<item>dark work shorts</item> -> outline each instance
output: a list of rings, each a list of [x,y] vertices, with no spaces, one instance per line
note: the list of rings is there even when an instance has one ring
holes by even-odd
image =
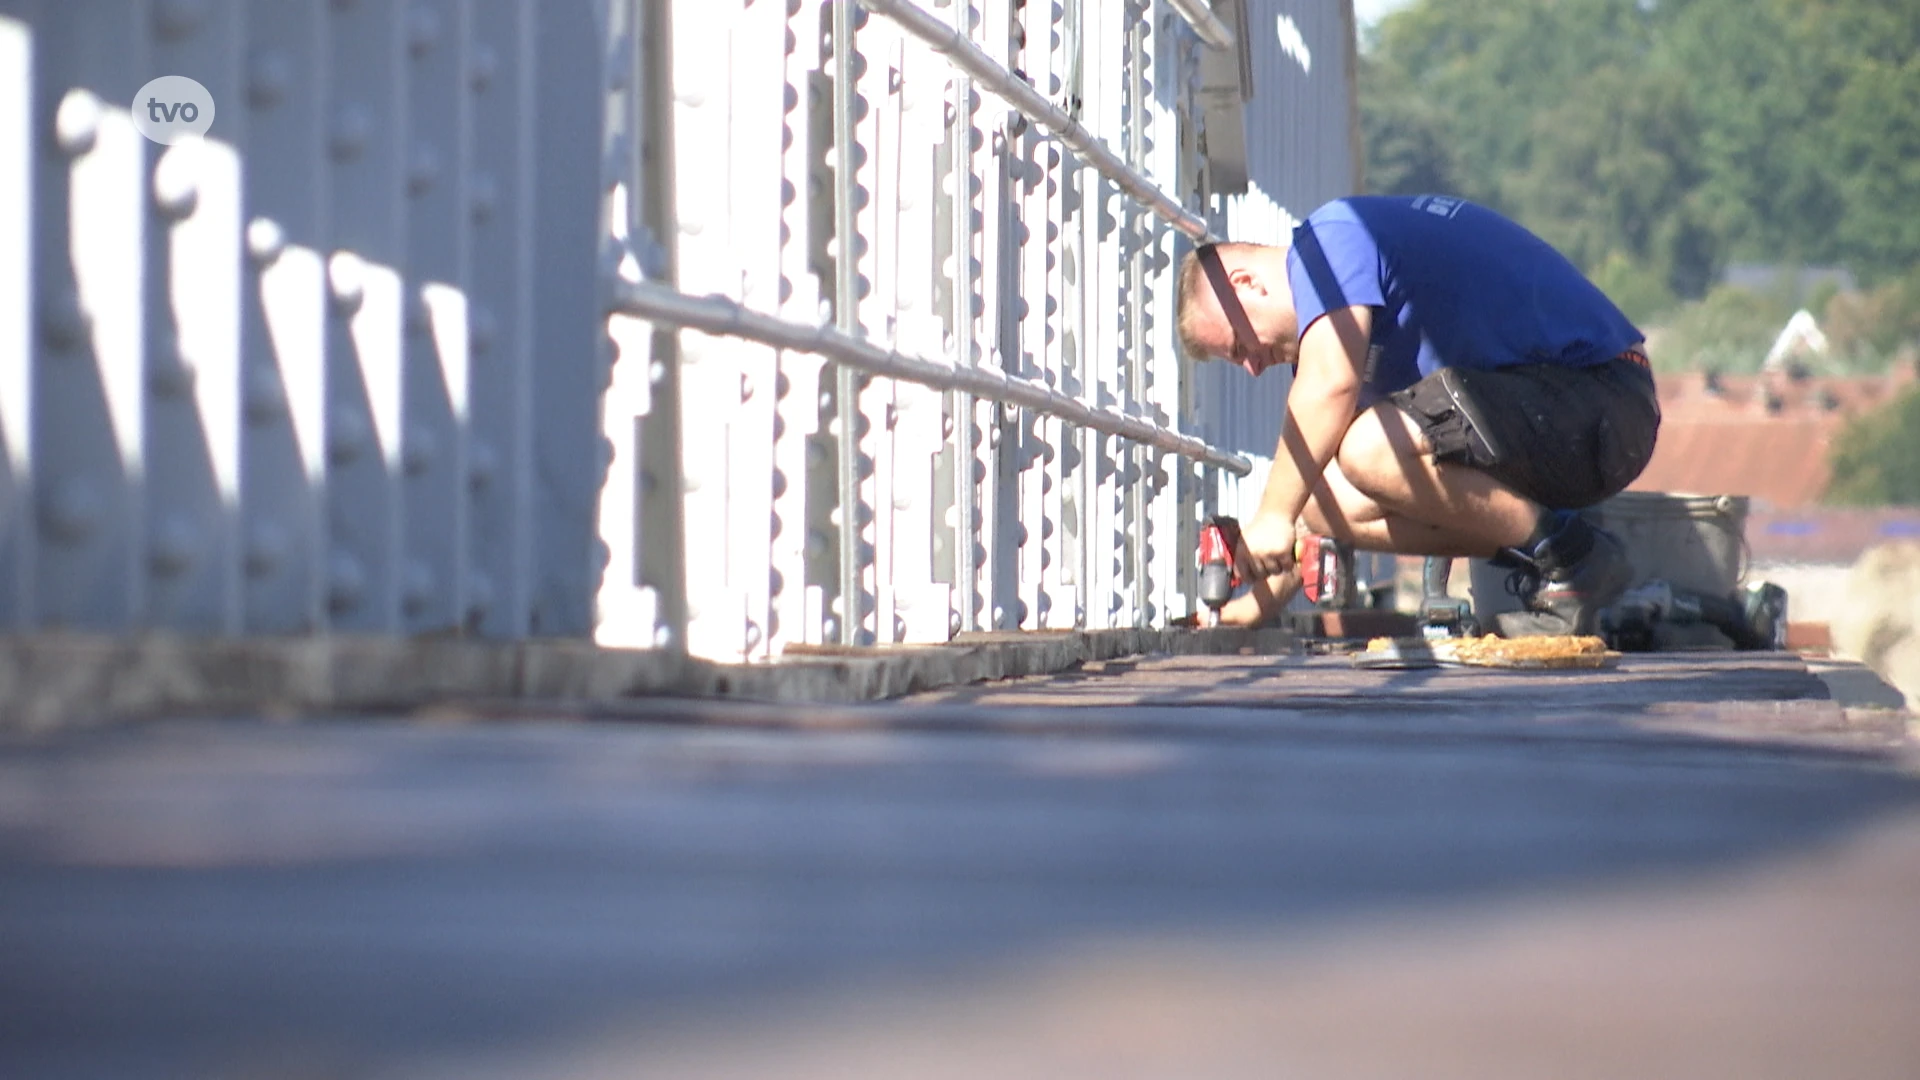
[[[1552,510],[1588,507],[1620,492],[1642,472],[1652,455],[1660,419],[1652,372],[1642,362],[1623,357],[1586,367],[1534,364],[1487,370],[1445,368],[1386,399],[1415,418],[1431,443],[1436,461],[1465,464],[1488,473],[1526,497]]]

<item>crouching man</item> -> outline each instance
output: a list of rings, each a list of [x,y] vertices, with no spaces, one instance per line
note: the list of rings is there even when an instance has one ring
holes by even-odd
[[[1204,246],[1185,257],[1179,277],[1179,335],[1191,357],[1226,357],[1255,377],[1280,364],[1295,366],[1280,440],[1258,511],[1243,527],[1242,571],[1256,586],[1222,612],[1227,623],[1254,624],[1275,613],[1298,585],[1294,548],[1297,527],[1351,542],[1360,549],[1404,554],[1484,557],[1512,570],[1527,611],[1501,619],[1502,633],[1592,633],[1595,617],[1627,587],[1632,571],[1618,540],[1576,512],[1621,491],[1642,471],[1652,454],[1660,417],[1641,332],[1568,261],[1535,235],[1491,210],[1450,197],[1377,197],[1337,199],[1308,216],[1285,247],[1233,242]]]

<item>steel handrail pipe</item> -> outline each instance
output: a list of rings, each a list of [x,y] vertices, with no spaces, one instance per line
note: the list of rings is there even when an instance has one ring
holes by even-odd
[[[1169,4],[1187,23],[1204,44],[1217,51],[1232,51],[1236,46],[1234,34],[1212,9],[1208,0],[1168,0]]]
[[[1026,81],[1001,66],[945,20],[906,0],[860,0],[861,4],[873,12],[887,16],[990,91],[1005,100],[1029,120],[1045,128],[1141,204],[1199,243],[1215,240],[1205,221],[1132,167]]]
[[[813,354],[871,374],[905,380],[945,390],[956,390],[1057,417],[1068,422],[1145,444],[1246,477],[1252,471],[1251,462],[1244,456],[1209,445],[1204,441],[1132,416],[1096,408],[1040,382],[1019,377],[992,366],[962,367],[903,354],[842,332],[832,326],[797,323],[754,311],[723,296],[695,297],[659,284],[616,280],[611,297],[611,309],[622,314],[718,336],[744,338],[778,348]]]

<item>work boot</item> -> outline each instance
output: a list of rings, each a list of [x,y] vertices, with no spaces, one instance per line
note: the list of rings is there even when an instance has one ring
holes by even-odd
[[[1495,618],[1503,636],[1596,634],[1599,612],[1615,602],[1631,583],[1633,569],[1622,544],[1612,533],[1593,527],[1591,547],[1578,560],[1563,566],[1554,560],[1550,551],[1538,551],[1533,566],[1517,569],[1509,586],[1524,599],[1528,611],[1501,614]]]

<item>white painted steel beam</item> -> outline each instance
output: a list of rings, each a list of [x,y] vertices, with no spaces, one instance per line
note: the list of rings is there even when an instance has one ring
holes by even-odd
[[[1168,0],[1169,5],[1184,19],[1202,41],[1211,48],[1218,51],[1232,51],[1237,43],[1231,29],[1214,13],[1208,0]]]
[[[1251,462],[1241,455],[1213,447],[1200,440],[1134,417],[1092,407],[1043,384],[1013,376],[993,367],[960,367],[910,356],[852,337],[832,327],[796,323],[755,312],[721,296],[694,297],[655,284],[616,281],[612,299],[615,311],[711,335],[744,338],[781,348],[813,353],[872,374],[902,379],[946,390],[959,390],[987,399],[1032,409],[1067,421],[1219,467],[1241,477],[1251,472]]]
[[[1151,179],[1130,166],[1104,143],[1021,78],[993,60],[945,20],[906,0],[859,0],[868,9],[887,16],[946,58],[983,88],[1004,99],[1028,119],[1043,126],[1126,192],[1174,227],[1201,242],[1215,240],[1204,219],[1186,209],[1178,199],[1160,189]]]

